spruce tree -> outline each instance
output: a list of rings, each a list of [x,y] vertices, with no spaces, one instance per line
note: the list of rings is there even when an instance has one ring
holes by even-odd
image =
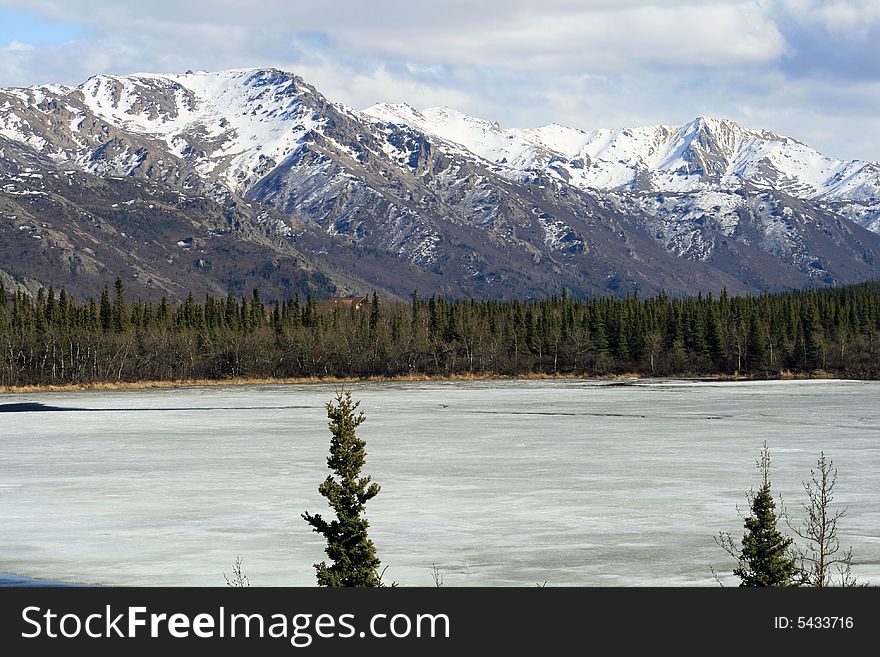
[[[337,517],[329,522],[319,514],[302,513],[302,517],[312,526],[313,530],[327,539],[326,553],[331,561],[330,566],[325,562],[315,564],[318,585],[332,587],[381,587],[380,561],[373,543],[367,534],[369,524],[364,515],[365,504],[379,493],[379,485],[360,475],[366,456],[365,441],[356,435],[356,428],[366,419],[362,412],[356,413],[360,402],[352,402],[351,393],[343,387],[336,390],[335,404],[331,402],[326,405],[331,434],[330,451],[327,463],[332,473],[317,489],[327,500]]]
[[[371,336],[374,338],[381,318],[381,314],[379,304],[379,299],[375,289],[372,294],[371,308],[369,324]]]
[[[251,314],[250,323],[253,328],[258,328],[263,325],[265,314],[265,308],[260,296],[257,288],[254,288],[252,293]]]
[[[234,330],[238,327],[238,314],[239,312],[236,298],[229,292],[226,299],[225,306],[225,322],[227,327]]]
[[[604,318],[599,316],[598,310],[594,310],[590,315],[589,324],[589,328],[592,339],[593,348],[597,354],[604,354],[608,352],[609,346]]]
[[[726,371],[726,354],[723,339],[724,330],[717,310],[710,310],[706,323],[706,335],[707,355],[709,356],[713,370],[718,371]]]
[[[46,296],[44,288],[40,288],[37,295],[34,317],[37,336],[43,336],[48,329],[48,324],[46,320]]]
[[[108,288],[105,286],[101,296],[100,305],[100,322],[102,330],[106,333],[110,331],[112,325],[113,315],[109,292]]]
[[[272,324],[275,335],[279,336],[283,333],[284,323],[284,314],[282,302],[276,302],[272,314]]]
[[[752,371],[765,368],[766,364],[765,333],[761,326],[756,313],[752,313],[749,324],[749,330],[747,344],[747,356],[748,368]]]
[[[770,453],[765,442],[757,466],[762,476],[762,484],[758,491],[749,495],[751,515],[744,519],[745,532],[740,549],[727,534],[722,533],[715,541],[737,560],[738,564],[732,573],[741,579],[741,587],[780,587],[797,585],[801,577],[792,548],[792,539],[781,533],[777,527],[778,517],[771,491],[769,474],[770,464]]]
[[[113,325],[115,332],[119,333],[123,333],[127,330],[129,318],[124,293],[124,285],[121,279],[117,278],[114,284],[116,295],[112,311]]]
[[[157,312],[157,316],[159,323],[162,328],[169,328],[170,324],[171,314],[170,316],[171,311],[169,303],[166,297],[163,296],[160,300]]]
[[[815,298],[811,298],[806,301],[803,310],[803,328],[802,345],[805,370],[825,366],[825,336],[817,304]]]
[[[60,317],[56,298],[53,286],[50,285],[46,302],[46,310],[45,314],[47,323],[53,326],[58,325]]]
[[[64,327],[68,327],[69,317],[69,299],[66,291],[62,289],[59,296],[59,320]]]

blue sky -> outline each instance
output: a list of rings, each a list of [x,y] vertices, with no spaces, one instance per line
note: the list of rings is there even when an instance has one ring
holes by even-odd
[[[298,73],[331,99],[362,108],[377,102],[408,102],[417,107],[447,105],[515,128],[557,122],[585,129],[655,123],[681,124],[699,115],[720,116],[792,136],[838,158],[880,159],[880,0],[480,0],[435,0],[429,3],[395,0],[251,0],[141,0],[137,3],[114,0],[0,0],[0,86],[22,86],[50,82],[78,84],[95,73],[172,72],[272,65]]]
[[[83,31],[81,27],[71,22],[51,20],[31,11],[4,8],[0,7],[0,45],[7,47],[14,43],[33,46],[48,46],[76,40],[82,36]]]

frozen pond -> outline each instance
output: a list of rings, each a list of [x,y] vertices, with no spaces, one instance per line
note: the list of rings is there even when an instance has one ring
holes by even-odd
[[[432,585],[430,567],[436,563],[448,585],[713,585],[710,563],[732,584],[732,564],[712,539],[722,529],[743,536],[736,507],[746,508],[745,491],[760,482],[753,463],[765,439],[773,455],[772,484],[793,512],[799,511],[801,484],[823,449],[839,469],[837,501],[849,508],[839,527],[843,544],[853,546],[859,578],[880,585],[880,382],[833,381],[718,383],[657,381],[629,383],[574,381],[363,383],[352,386],[367,417],[359,432],[367,441],[367,472],[383,489],[367,506],[371,534],[390,579],[405,585]],[[0,417],[0,572],[72,581],[122,585],[222,585],[238,554],[253,585],[314,585],[313,563],[324,559],[322,539],[299,517],[303,511],[328,512],[316,486],[325,478],[329,433],[324,405],[333,396],[332,384],[0,395]]]

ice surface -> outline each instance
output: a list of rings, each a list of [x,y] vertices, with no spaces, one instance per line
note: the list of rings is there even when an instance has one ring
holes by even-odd
[[[843,545],[854,547],[857,576],[880,584],[880,383],[827,381],[754,383],[543,381],[539,382],[369,383],[352,386],[368,418],[360,433],[367,441],[367,472],[383,487],[367,508],[371,532],[390,579],[405,585],[431,586],[430,567],[436,563],[448,585],[713,585],[710,563],[732,584],[732,564],[712,540],[718,530],[743,535],[735,507],[745,508],[745,492],[759,480],[753,463],[765,439],[773,452],[772,484],[795,513],[802,497],[800,484],[823,449],[840,470],[837,501],[849,509],[840,526]],[[127,585],[222,585],[237,555],[253,585],[313,585],[313,563],[324,559],[322,541],[299,516],[304,511],[327,512],[316,486],[325,476],[329,435],[324,405],[332,396],[333,385],[316,384],[139,391],[21,394],[0,396],[0,411],[22,403],[57,409],[0,413],[0,571],[62,580]]]

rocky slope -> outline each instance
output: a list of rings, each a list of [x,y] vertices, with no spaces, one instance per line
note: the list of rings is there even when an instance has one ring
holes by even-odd
[[[880,167],[875,163],[843,162],[823,156],[792,139],[750,130],[730,121],[700,118],[689,124],[587,132],[554,125],[515,131],[444,108],[419,111],[404,105],[378,105],[362,112],[331,102],[297,76],[273,69],[168,75],[96,76],[78,87],[49,86],[0,90],[0,274],[31,287],[52,284],[90,292],[119,274],[152,295],[241,291],[258,284],[268,297],[308,291],[317,295],[376,290],[402,297],[412,291],[484,297],[541,296],[567,288],[572,294],[728,291],[738,293],[865,280],[880,274]]]

